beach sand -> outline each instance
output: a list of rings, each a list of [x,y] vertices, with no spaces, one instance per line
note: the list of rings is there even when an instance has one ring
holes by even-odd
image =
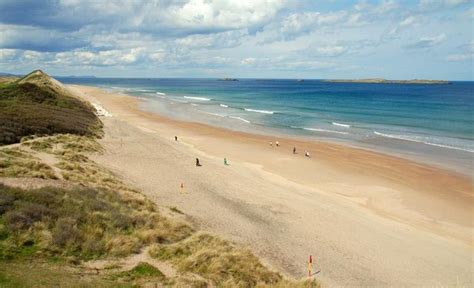
[[[92,87],[68,85],[78,96],[104,107],[113,117],[102,118],[105,125],[105,137],[100,141],[106,149],[105,154],[96,156],[94,160],[110,169],[141,190],[159,205],[179,208],[200,229],[217,234],[251,249],[268,265],[285,274],[297,278],[306,277],[308,256],[312,254],[316,269],[321,271],[314,276],[325,286],[474,286],[474,254],[474,206],[473,179],[461,174],[400,158],[362,149],[330,143],[270,137],[232,131],[200,124],[173,120],[139,109],[140,100],[126,95],[114,94]],[[270,146],[268,142],[279,140],[280,147]],[[195,167],[195,157],[201,159],[202,167]],[[303,157],[306,150],[310,152],[312,158]],[[223,165],[224,156],[230,162],[229,166]],[[298,154],[291,153],[295,145]]]

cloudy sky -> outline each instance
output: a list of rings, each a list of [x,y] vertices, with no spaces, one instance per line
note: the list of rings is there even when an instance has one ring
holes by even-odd
[[[78,0],[0,0],[0,72],[24,73],[39,67],[54,75],[91,75],[113,77],[231,77],[284,78],[353,78],[376,77],[395,79],[428,78],[432,79],[473,80],[474,34],[473,30],[474,4],[469,0],[350,1],[346,0],[175,0],[122,1]]]

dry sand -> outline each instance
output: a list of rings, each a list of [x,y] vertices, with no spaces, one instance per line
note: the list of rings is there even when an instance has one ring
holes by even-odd
[[[95,159],[139,188],[159,205],[176,207],[185,213],[201,229],[215,233],[248,247],[261,257],[266,264],[288,275],[299,278],[306,274],[308,255],[313,255],[317,269],[322,270],[315,277],[328,286],[473,286],[474,263],[473,223],[474,219],[473,178],[408,160],[369,151],[330,143],[305,141],[247,134],[199,124],[173,120],[138,109],[139,99],[120,94],[112,94],[96,88],[70,85],[70,89],[83,98],[102,106],[114,116],[103,119],[106,134],[102,142],[107,152]],[[201,158],[202,167],[195,167],[195,157]],[[268,142],[280,141],[280,147],[271,147]],[[312,159],[304,158],[304,150],[311,152]],[[224,156],[229,160],[230,166],[223,166]],[[293,146],[297,147],[299,154],[292,155]],[[176,134],[180,141],[173,141]]]

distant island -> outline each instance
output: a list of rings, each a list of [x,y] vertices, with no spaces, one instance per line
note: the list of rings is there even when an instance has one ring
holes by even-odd
[[[348,83],[364,83],[385,84],[450,84],[450,82],[449,81],[441,80],[425,80],[421,79],[403,80],[389,80],[381,78],[370,78],[366,79],[334,79],[322,80],[326,82]]]
[[[238,79],[234,78],[222,78],[218,80],[222,81],[238,81]]]

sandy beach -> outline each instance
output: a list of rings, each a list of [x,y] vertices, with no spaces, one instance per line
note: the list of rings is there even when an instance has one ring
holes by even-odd
[[[232,131],[196,123],[177,121],[139,109],[140,99],[121,94],[114,94],[92,87],[69,85],[69,89],[80,97],[105,108],[112,117],[103,117],[105,137],[100,141],[107,151],[102,155],[97,155],[94,160],[115,172],[141,190],[159,205],[179,208],[200,229],[211,232],[250,248],[268,265],[291,277],[300,278],[306,275],[308,255],[312,255],[319,273],[314,276],[325,286],[458,286],[473,286],[474,264],[474,206],[473,179],[460,174],[397,157],[357,148],[330,143],[271,137]],[[279,141],[280,147],[269,146],[269,141]],[[195,167],[195,157],[200,159],[202,167]],[[311,158],[304,157],[304,151],[309,151]],[[226,157],[230,165],[223,165]],[[294,146],[298,154],[291,153]]]

